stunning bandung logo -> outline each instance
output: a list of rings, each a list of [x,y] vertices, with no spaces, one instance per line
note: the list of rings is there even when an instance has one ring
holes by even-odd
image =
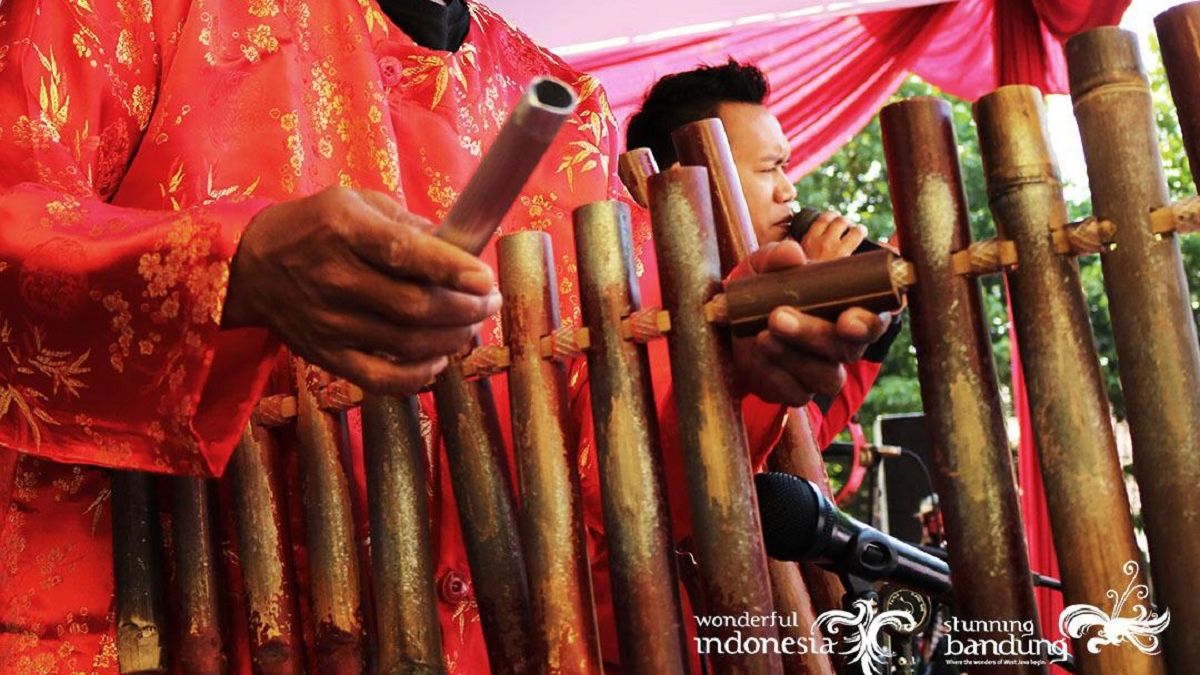
[[[887,635],[912,635],[928,618],[929,608],[908,602],[909,598],[879,611],[874,600],[855,600],[851,611],[833,610],[818,615],[810,629],[811,638],[778,638],[743,637],[741,630],[726,638],[696,637],[699,653],[840,653],[849,665],[857,665],[863,675],[883,675],[888,672],[893,654],[888,647]],[[1065,607],[1058,620],[1061,633],[1076,640],[1092,635],[1085,644],[1089,652],[1098,653],[1102,647],[1115,647],[1128,643],[1148,655],[1159,653],[1159,636],[1171,622],[1169,610],[1159,614],[1138,601],[1149,598],[1149,588],[1137,582],[1138,564],[1130,560],[1122,570],[1131,578],[1122,593],[1110,589],[1106,594],[1113,604],[1108,613],[1092,605],[1078,604]],[[953,617],[938,625],[946,646],[945,653],[950,663],[966,665],[1005,664],[1044,664],[1064,661],[1070,658],[1066,639],[1051,641],[1040,637],[1034,620],[966,620]],[[701,627],[720,628],[771,626],[798,628],[798,618],[773,615],[766,617],[696,617]],[[840,651],[836,649],[831,638],[841,637]]]
[[[1107,613],[1092,605],[1077,604],[1066,607],[1060,615],[1059,623],[1060,631],[1072,638],[1083,638],[1093,627],[1099,627],[1095,636],[1087,640],[1087,650],[1092,653],[1099,653],[1102,646],[1115,646],[1128,642],[1144,653],[1150,655],[1159,653],[1159,636],[1170,623],[1170,613],[1168,609],[1160,615],[1141,603],[1132,606],[1133,617],[1121,616],[1131,596],[1143,601],[1150,596],[1148,586],[1136,582],[1139,566],[1135,561],[1128,561],[1123,569],[1130,578],[1124,592],[1120,594],[1110,589],[1106,594],[1113,602],[1112,612]]]

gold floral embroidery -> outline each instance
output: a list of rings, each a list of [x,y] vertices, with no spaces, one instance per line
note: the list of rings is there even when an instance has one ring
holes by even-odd
[[[556,220],[564,217],[562,210],[556,206],[558,197],[553,191],[545,194],[521,195],[520,200],[521,204],[527,208],[529,218],[528,229],[546,230],[552,226]]]
[[[140,59],[140,50],[131,31],[127,29],[123,29],[119,34],[116,49],[116,55],[118,63],[129,66]]]
[[[272,35],[270,26],[264,24],[248,29],[245,35],[249,43],[241,47],[242,53],[249,62],[256,62],[260,57],[260,53],[273,53],[279,50],[279,40]]]
[[[30,436],[35,447],[40,447],[42,436],[42,424],[59,425],[44,407],[48,400],[62,392],[77,399],[80,390],[87,385],[76,377],[91,371],[85,364],[90,354],[90,349],[75,357],[68,351],[51,349],[44,344],[44,331],[38,326],[30,326],[22,345],[17,342],[7,321],[0,315],[0,344],[12,368],[7,375],[0,373],[0,421],[12,411]],[[34,385],[44,379],[49,381],[39,386]],[[25,382],[17,383],[18,377]]]
[[[362,11],[367,26],[368,32],[373,32],[378,27],[386,33],[387,19],[372,0],[357,0]]]
[[[448,56],[434,55],[408,55],[407,60],[413,63],[401,68],[401,75],[407,82],[408,86],[415,87],[425,83],[432,78],[434,83],[434,92],[431,101],[430,108],[435,110],[441,101],[452,77],[456,80],[464,91],[469,87],[462,69],[462,60],[472,66],[478,71],[477,51],[473,44],[464,43],[456,54]]]
[[[273,0],[251,0],[248,4],[248,13],[259,18],[264,18],[277,15],[280,10],[278,4]]]
[[[569,188],[574,189],[573,181],[576,173],[581,174],[599,168],[604,176],[608,174],[608,154],[601,149],[602,142],[608,137],[612,118],[611,110],[597,80],[593,77],[585,75],[575,82],[575,86],[580,91],[580,104],[595,96],[599,105],[597,110],[581,108],[575,117],[570,120],[583,138],[567,144],[567,149],[556,171],[560,173],[565,172]]]

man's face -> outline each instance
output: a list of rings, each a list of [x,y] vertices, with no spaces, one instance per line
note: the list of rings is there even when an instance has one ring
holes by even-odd
[[[795,189],[785,172],[790,159],[790,147],[779,122],[764,106],[758,104],[726,102],[719,104],[717,112],[725,127],[756,235],[760,245],[786,238],[791,216],[790,202],[797,196]]]

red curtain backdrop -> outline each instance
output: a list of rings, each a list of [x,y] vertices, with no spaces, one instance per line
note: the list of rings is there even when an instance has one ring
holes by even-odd
[[[731,57],[758,64],[768,74],[773,90],[771,105],[791,140],[795,161],[791,172],[795,179],[819,165],[863,127],[894,92],[910,71],[954,95],[971,100],[1003,84],[1030,83],[1049,93],[1066,93],[1066,75],[1061,44],[1070,35],[1096,26],[1117,23],[1130,0],[961,0],[942,4],[860,15],[804,18],[784,23],[751,23],[708,33],[635,44],[568,57],[572,64],[597,76],[605,84],[613,109],[622,124],[636,108],[647,88],[660,76],[706,63],[719,63]]]
[[[623,123],[636,108],[647,88],[660,76],[706,63],[719,63],[730,57],[758,64],[767,74],[774,88],[770,104],[791,141],[794,163],[791,173],[795,179],[822,163],[871,119],[911,71],[954,96],[972,100],[1004,84],[1032,84],[1049,93],[1067,93],[1067,77],[1062,45],[1069,36],[1098,26],[1118,24],[1130,0],[962,0],[935,5],[861,15],[803,19],[784,24],[748,24],[706,34],[638,44],[572,57],[573,64],[598,76],[607,88],[614,111]],[[1058,569],[1032,430],[1015,332],[1011,331],[1013,396],[1020,429],[1018,466],[1022,505],[1032,570],[1057,577]],[[1063,605],[1060,594],[1041,588],[1037,593],[1044,635],[1058,639],[1057,619]]]

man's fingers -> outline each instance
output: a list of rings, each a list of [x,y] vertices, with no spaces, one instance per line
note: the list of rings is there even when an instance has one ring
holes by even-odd
[[[413,363],[400,363],[388,358],[354,350],[346,349],[330,355],[328,359],[330,365],[327,369],[372,393],[400,396],[414,394],[430,383],[447,365],[449,361],[446,356]]]
[[[766,272],[776,271],[806,264],[808,260],[801,245],[790,239],[767,244],[757,250],[736,266],[728,276],[727,281]]]
[[[843,234],[839,243],[838,252],[841,257],[847,256],[853,253],[866,237],[867,231],[865,227],[861,225],[851,225]]]
[[[405,326],[430,327],[453,327],[477,324],[498,312],[502,303],[500,293],[494,289],[486,295],[479,295],[389,278],[383,274],[365,267],[351,278],[351,287],[337,290],[348,295],[347,301],[352,305],[368,309],[386,320]]]
[[[333,322],[341,343],[368,353],[386,353],[394,356],[401,362],[417,362],[442,356],[454,355],[462,351],[477,331],[479,324],[439,328],[427,327],[415,328],[399,326],[380,317],[364,313],[343,315]]]
[[[826,229],[839,217],[837,213],[829,211],[824,211],[817,216],[809,226],[808,233],[815,237],[822,237],[825,233]]]
[[[868,345],[878,340],[884,334],[891,322],[891,313],[878,314],[862,308],[855,307],[846,310],[839,315],[836,324],[836,332],[838,336],[845,340],[863,345]]]
[[[492,291],[495,279],[492,270],[476,257],[413,226],[386,218],[372,210],[357,223],[352,235],[352,246],[356,255],[373,267],[391,276],[400,277],[477,295],[486,295]]]
[[[808,352],[793,349],[766,331],[762,331],[756,338],[756,346],[775,370],[785,372],[806,390],[827,396],[837,395],[845,381],[845,370],[840,363],[815,356]]]
[[[836,326],[831,322],[798,311],[791,307],[779,307],[772,311],[768,319],[768,330],[781,344],[808,352],[816,356],[830,361],[839,362],[844,361],[847,355],[846,345],[839,335]]]

